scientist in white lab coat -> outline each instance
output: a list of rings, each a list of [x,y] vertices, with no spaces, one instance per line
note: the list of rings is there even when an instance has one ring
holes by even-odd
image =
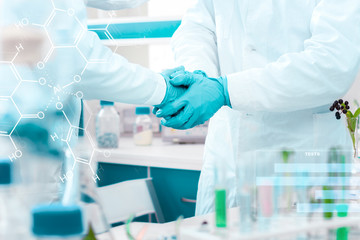
[[[189,128],[204,122],[214,114],[211,120],[205,146],[204,161],[198,188],[196,214],[205,214],[214,210],[214,170],[216,162],[220,161],[226,169],[226,186],[228,190],[227,203],[228,207],[239,206],[239,201],[237,192],[240,174],[244,174],[243,162],[254,161],[256,152],[263,152],[260,160],[266,162],[271,156],[271,149],[279,150],[285,147],[297,150],[317,151],[340,145],[351,148],[351,141],[345,125],[335,119],[334,113],[329,111],[332,102],[345,94],[355,79],[360,67],[360,0],[276,0],[272,1],[254,0],[197,0],[196,4],[185,15],[181,25],[173,36],[172,45],[177,63],[183,65],[188,71],[201,70],[194,73],[188,72],[176,76],[171,80],[174,85],[185,85],[190,86],[187,92],[177,100],[157,112],[164,125],[181,129]]]
[[[87,26],[87,17],[86,6],[99,8],[105,10],[117,10],[136,7],[149,0],[70,0],[58,1],[52,0],[36,1],[17,0],[19,1],[2,1],[2,25],[13,25],[26,20],[30,26],[39,26],[47,22],[55,6],[58,16],[63,16],[63,20],[55,15],[51,20],[53,24],[44,28],[47,29],[55,47],[54,52],[48,60],[44,62],[45,68],[35,71],[49,83],[55,86],[59,85],[58,89],[53,91],[59,95],[64,94],[68,100],[61,99],[67,105],[63,107],[69,109],[67,113],[72,126],[78,126],[81,107],[80,98],[86,100],[95,99],[134,104],[159,105],[175,99],[183,93],[183,89],[174,87],[168,83],[168,75],[177,69],[165,71],[161,74],[152,71],[137,64],[130,63],[122,56],[114,53],[102,43],[97,34],[91,31],[84,31]],[[76,45],[77,49],[70,48],[62,55],[58,53],[64,49],[65,43],[57,45],[59,40],[70,41],[76,38],[80,32],[85,32]],[[67,77],[72,80],[75,76],[81,76],[76,83],[66,84],[69,88],[62,88],[64,84],[58,83]],[[85,68],[83,57],[89,61]],[[44,103],[47,99],[40,99],[38,104]],[[66,71],[69,75],[58,76]],[[77,97],[67,97],[79,93]],[[69,47],[75,43],[70,42]],[[70,17],[73,12],[74,18]],[[26,91],[23,95],[29,94]]]
[[[37,74],[43,76],[43,80],[55,86],[59,85],[59,81],[70,76],[71,82],[74,76],[81,74],[81,80],[71,85],[71,92],[67,89],[58,93],[58,98],[65,96],[63,110],[66,114],[66,120],[53,124],[55,133],[59,139],[68,139],[68,132],[71,131],[71,126],[78,127],[81,108],[81,99],[98,99],[117,102],[136,104],[155,105],[160,106],[177,98],[184,93],[183,88],[177,88],[170,85],[168,75],[173,72],[182,68],[164,71],[161,75],[139,65],[128,62],[124,57],[114,53],[102,43],[95,32],[85,31],[84,35],[78,43],[77,48],[70,46],[56,48],[56,41],[54,41],[55,46],[54,52],[65,48],[65,53],[57,54],[44,63],[44,69],[33,70],[34,75],[24,79],[31,79]],[[63,13],[64,18],[53,18],[54,24],[48,27],[51,38],[67,41],[87,27],[87,17],[86,6],[101,8],[105,10],[116,10],[135,7],[148,0],[91,0],[87,1],[79,0],[37,0],[31,1],[23,0],[2,2],[2,26],[13,26],[26,19],[31,27],[43,24],[49,17],[55,6],[58,13]],[[49,104],[41,93],[37,94],[31,89],[25,89],[18,102],[22,109],[31,104]],[[60,166],[56,166],[56,169],[48,169],[48,175],[52,178],[48,181],[52,188],[53,196],[58,196],[58,187],[55,183],[60,183]],[[92,60],[106,59],[102,62],[90,61],[85,68],[76,57],[79,56],[78,49],[82,52],[82,57]],[[44,84],[33,83],[36,88],[40,88],[44,85],[48,93],[53,91]],[[3,78],[3,88],[8,87],[8,78]],[[71,12],[79,21],[66,21],[72,17]],[[82,97],[74,97],[75,93],[81,91]],[[54,103],[54,96],[50,103]],[[72,140],[70,144],[74,146]]]

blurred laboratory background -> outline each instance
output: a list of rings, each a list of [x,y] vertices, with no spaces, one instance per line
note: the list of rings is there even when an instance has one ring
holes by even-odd
[[[208,130],[208,122],[186,130],[179,130],[162,126],[159,119],[153,113],[153,107],[100,100],[81,100],[75,104],[81,113],[80,120],[69,118],[76,110],[67,107],[73,100],[58,100],[31,86],[32,81],[44,86],[54,83],[42,77],[33,81],[32,75],[41,74],[45,76],[55,68],[57,75],[68,74],[64,69],[76,63],[58,53],[59,61],[66,59],[67,63],[63,66],[55,64],[41,72],[43,68],[30,60],[37,53],[34,47],[32,57],[22,56],[19,68],[16,63],[0,62],[1,71],[7,64],[29,78],[17,85],[18,93],[3,94],[6,89],[0,85],[0,142],[2,146],[0,164],[0,239],[132,239],[154,239],[158,240],[187,239],[286,239],[307,240],[314,239],[359,239],[360,191],[357,187],[360,182],[360,154],[356,156],[338,146],[319,152],[309,152],[305,150],[281,149],[270,152],[255,152],[257,162],[241,162],[239,168],[248,170],[239,174],[236,185],[239,195],[234,196],[238,207],[226,210],[226,188],[222,182],[224,175],[222,163],[215,163],[214,181],[218,182],[212,196],[215,213],[195,217],[199,178],[203,165],[204,145]],[[87,28],[99,36],[102,43],[131,62],[158,72],[177,67],[170,43],[171,37],[180,25],[183,15],[197,0],[151,0],[134,8],[112,11],[87,8]],[[360,74],[347,94],[341,98],[347,100],[352,110],[357,108],[356,102],[360,103]],[[357,118],[354,142],[359,150],[359,118]],[[261,162],[262,156],[272,157],[272,162]],[[35,64],[39,70],[30,73]],[[82,93],[78,91],[74,93],[78,99]],[[16,107],[20,101],[26,107]],[[39,96],[45,97],[47,101],[38,100]],[[66,30],[60,28],[61,35]],[[34,35],[32,41],[38,41]],[[16,231],[11,228],[16,224]]]

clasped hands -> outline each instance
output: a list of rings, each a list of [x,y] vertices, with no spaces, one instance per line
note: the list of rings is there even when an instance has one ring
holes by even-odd
[[[177,129],[188,129],[203,123],[209,119],[223,106],[230,106],[229,96],[227,88],[227,81],[226,77],[210,78],[204,72],[199,70],[192,72],[185,71],[184,67],[180,67],[173,69],[164,71],[162,74],[167,84],[165,97],[161,104],[155,106],[153,112],[157,117],[161,118],[161,124],[165,126]]]

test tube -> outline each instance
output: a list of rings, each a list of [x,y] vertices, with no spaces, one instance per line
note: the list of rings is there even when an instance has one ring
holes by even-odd
[[[226,181],[226,171],[225,166],[220,160],[216,163],[215,172],[215,204],[215,224],[217,228],[223,228],[227,227],[226,205],[226,189],[225,185]]]
[[[283,188],[283,192],[282,196],[284,203],[284,205],[279,207],[283,210],[284,215],[285,214],[287,214],[291,213],[292,208],[294,201],[294,192],[295,186],[284,186]],[[281,152],[281,159],[282,164],[292,164],[294,163],[293,154],[294,156],[294,151],[289,149],[283,149]],[[284,175],[286,177],[292,177],[292,173],[290,172],[285,172]]]
[[[257,196],[257,209],[258,207],[257,216],[258,228],[262,231],[266,231],[270,230],[269,226],[274,215],[275,215],[276,209],[278,202],[279,189],[277,185],[280,184],[275,176],[274,171],[274,159],[276,159],[278,155],[273,151],[270,150],[266,151],[258,151],[255,160],[255,165]]]
[[[216,188],[215,191],[215,203],[216,221],[216,227],[223,228],[227,226],[226,211],[226,189],[222,188]]]
[[[350,174],[347,169],[350,169],[346,166],[352,161],[347,161],[346,153],[347,152],[340,149],[339,148],[340,153],[338,157],[338,161],[341,165],[341,170],[339,175],[341,176],[341,191],[342,195],[340,199],[340,204],[339,202],[336,206],[337,216],[341,218],[347,217],[348,213],[348,210],[349,206],[348,206],[346,193],[349,188],[349,183],[347,180],[350,175]],[[336,239],[339,240],[347,240],[348,238],[349,228],[347,227],[341,227],[336,230]]]
[[[247,232],[251,231],[254,218],[253,214],[254,210],[253,201],[254,203],[256,186],[255,183],[255,165],[253,161],[241,161],[238,165],[238,182],[239,180],[238,187],[238,195],[240,211],[240,232]]]
[[[336,169],[333,169],[334,163],[335,165],[338,161],[338,155],[337,150],[336,148],[332,148],[329,150],[328,159],[328,178],[329,176],[328,182],[330,183],[332,179],[330,178],[334,177],[337,177]],[[334,190],[332,186],[328,186],[326,185],[322,187],[323,190],[329,198],[324,198],[323,201],[324,204],[334,204],[334,197],[332,196],[333,190]],[[333,216],[333,212],[323,210],[323,217],[326,219],[331,219]]]

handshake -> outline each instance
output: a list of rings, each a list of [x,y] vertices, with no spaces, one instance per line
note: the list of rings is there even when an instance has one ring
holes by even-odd
[[[203,71],[197,70],[193,72],[185,71],[184,67],[180,67],[173,69],[164,71],[162,74],[166,82],[166,93],[164,99],[161,104],[154,106],[153,112],[157,117],[162,118],[161,123],[162,125],[176,129],[188,129],[203,123],[209,119],[223,106],[227,106],[231,107],[227,86],[227,81],[226,77],[214,78],[209,78]]]

